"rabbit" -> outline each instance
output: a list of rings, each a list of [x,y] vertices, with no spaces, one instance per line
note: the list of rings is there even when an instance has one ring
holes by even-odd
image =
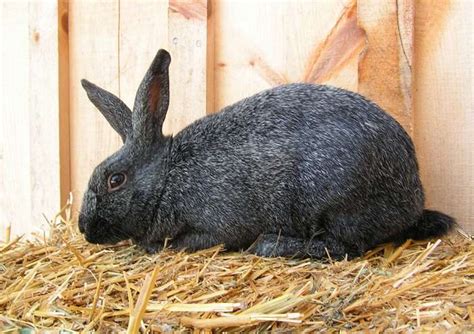
[[[413,143],[399,123],[375,104],[358,94],[334,87],[305,83],[288,84],[269,89],[235,103],[218,112],[199,119],[174,136],[163,135],[162,129],[169,105],[169,69],[171,58],[167,51],[159,50],[138,89],[132,112],[119,98],[84,79],[80,81],[90,100],[122,138],[123,146],[94,169],[84,196],[79,218],[79,228],[89,243],[110,244],[129,239],[149,253],[159,252],[165,243],[171,248],[191,252],[221,244],[229,251],[247,251],[261,256],[324,259],[354,258],[382,243],[400,243],[409,238],[424,239],[442,236],[454,226],[456,220],[438,211],[424,210],[424,192],[420,181]]]

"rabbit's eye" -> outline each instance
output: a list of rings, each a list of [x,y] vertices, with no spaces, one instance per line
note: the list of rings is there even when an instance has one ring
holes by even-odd
[[[127,178],[125,174],[120,172],[121,173],[115,173],[110,175],[108,179],[108,189],[109,191],[113,191],[118,189],[123,185],[124,185],[127,179]]]

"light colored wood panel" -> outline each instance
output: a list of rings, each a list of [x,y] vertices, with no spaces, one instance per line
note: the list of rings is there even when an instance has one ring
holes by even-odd
[[[1,234],[5,229],[5,224],[12,223],[12,234],[29,233],[36,230],[45,222],[43,216],[52,217],[60,207],[59,121],[58,88],[58,59],[57,4],[55,0],[38,2],[2,2],[2,76],[1,151],[2,186],[0,190],[1,196]]]
[[[31,218],[31,188],[29,151],[30,147],[29,137],[29,104],[28,100],[29,88],[29,29],[28,2],[0,2],[1,18],[0,22],[1,32],[0,38],[2,51],[1,74],[0,143],[0,238],[3,239],[7,224],[13,224],[12,233],[26,233],[32,231]]]
[[[30,154],[31,204],[32,224],[38,226],[44,222],[42,214],[49,218],[53,218],[60,208],[60,177],[59,94],[58,17],[58,4],[56,0],[48,0],[46,1],[33,1],[29,3],[29,90],[28,98],[29,102],[30,124],[29,128],[30,136]]]
[[[190,0],[186,1],[176,0],[170,0],[168,13],[169,49],[172,59],[170,70],[170,108],[164,126],[164,133],[176,133],[191,122],[206,115],[208,109],[207,100],[208,91],[207,82],[208,69],[208,15],[210,3],[208,0]]]
[[[288,82],[297,82],[304,81],[308,68],[314,60],[314,53],[325,41],[328,35],[337,23],[348,7],[352,7],[353,1],[247,1],[212,1],[215,24],[215,97],[216,108],[221,108],[264,89]],[[349,75],[346,88],[354,88],[352,76]],[[343,79],[336,82],[341,86],[345,86],[347,82]],[[349,72],[357,75],[355,66]]]
[[[422,176],[427,196],[427,206],[441,210],[454,216],[464,228],[474,234],[474,120],[473,89],[474,85],[472,73],[474,48],[473,43],[473,26],[472,21],[474,5],[472,1],[437,1],[423,0],[416,3],[416,59],[415,138]]]
[[[359,67],[359,92],[375,102],[397,119],[411,135],[413,128],[412,76],[413,52],[413,25],[414,9],[412,0],[392,0],[388,1],[370,0],[357,0],[359,26],[365,30],[367,42],[366,49],[360,60]]]
[[[76,209],[80,203],[82,194],[85,189],[89,178],[95,166],[121,146],[121,140],[99,112],[88,99],[80,84],[81,78],[86,78],[92,82],[117,95],[119,94],[119,0],[94,2],[74,0],[69,2],[69,46],[70,74],[70,113],[71,179],[71,186],[75,199]]]
[[[148,67],[159,49],[163,48],[168,49],[168,0],[144,0],[140,1],[128,0],[120,0],[120,31],[119,50],[120,72],[120,98],[132,109],[136,92],[139,85]]]

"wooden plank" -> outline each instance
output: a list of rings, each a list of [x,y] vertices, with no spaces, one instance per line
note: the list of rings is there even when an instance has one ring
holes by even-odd
[[[212,93],[214,89],[212,80],[207,77],[213,73],[213,69],[208,67],[208,61],[213,58],[212,41],[208,41],[208,27],[212,25],[210,11],[211,13],[210,0],[170,0],[168,15],[169,47],[172,58],[172,64],[170,68],[170,108],[164,126],[165,133],[176,133],[185,126],[207,114],[214,111]]]
[[[366,32],[367,43],[365,51],[359,62],[359,78],[358,89],[361,94],[371,99],[396,118],[411,135],[413,131],[412,71],[413,57],[413,25],[414,9],[413,0],[392,0],[388,1],[370,0],[357,0],[359,26]]]
[[[44,222],[42,214],[51,219],[59,211],[61,199],[60,176],[59,96],[59,72],[58,41],[58,5],[56,0],[48,0],[46,1],[34,1],[29,3],[29,38],[30,42],[29,55],[29,89],[30,137],[30,173],[32,194],[30,199],[32,219],[31,224],[38,226]]]
[[[58,64],[58,33],[57,4],[55,0],[38,2],[2,2],[2,50],[10,50],[3,53],[2,60],[2,105],[1,121],[2,127],[1,153],[2,185],[1,189],[2,215],[0,233],[5,230],[5,224],[12,223],[12,234],[31,233],[44,223],[43,215],[52,218],[60,206],[59,121]]]
[[[318,68],[328,57],[318,58],[317,53],[323,49],[328,36],[343,16],[349,12],[355,2],[349,0],[341,1],[244,1],[216,1],[212,3],[215,29],[215,104],[218,109],[265,89],[284,83],[306,81],[328,83],[353,90],[357,90],[357,57],[349,57],[347,63],[337,69],[331,66],[323,80],[310,77],[314,67]],[[340,24],[339,28],[350,25]]]
[[[119,0],[94,2],[75,0],[69,2],[69,50],[70,70],[70,109],[71,185],[75,200],[76,209],[80,206],[82,193],[86,189],[91,173],[97,164],[119,148],[121,144],[121,139],[109,125],[88,99],[80,84],[80,79],[85,78],[117,95],[119,94]]]
[[[427,195],[427,206],[452,214],[467,231],[474,233],[474,100],[472,71],[474,63],[473,58],[474,50],[472,17],[474,4],[470,1],[445,1],[423,0],[416,3],[416,27],[415,31],[416,51],[416,90],[415,137],[422,177]]]
[[[0,233],[1,240],[5,237],[5,231],[8,224],[13,224],[13,234],[32,231],[31,220],[31,181],[29,175],[30,168],[29,151],[29,104],[28,100],[29,88],[28,84],[29,74],[29,35],[28,25],[29,21],[28,6],[27,2],[0,2],[1,18],[0,22],[2,50],[1,80],[0,145]],[[7,48],[11,52],[4,52]]]

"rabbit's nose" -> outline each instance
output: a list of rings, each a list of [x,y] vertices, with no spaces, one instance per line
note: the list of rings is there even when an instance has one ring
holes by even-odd
[[[83,215],[81,214],[80,213],[79,218],[78,224],[80,233],[85,233],[85,220]]]

